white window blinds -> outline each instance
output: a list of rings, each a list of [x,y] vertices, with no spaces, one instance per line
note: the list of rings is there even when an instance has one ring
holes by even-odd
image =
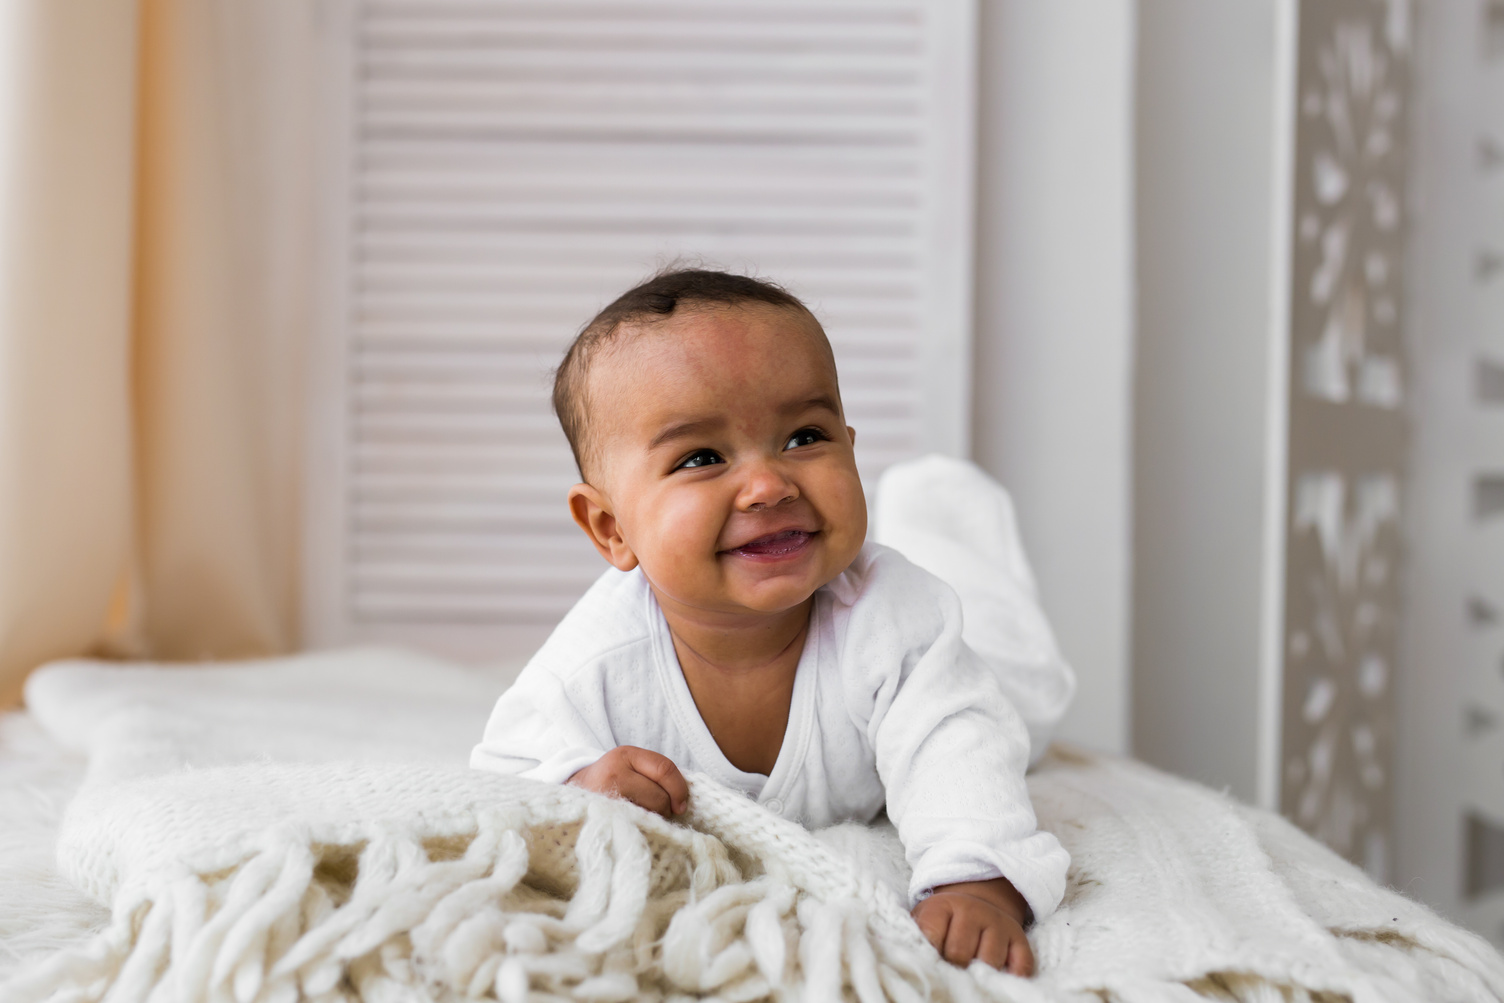
[[[324,28],[328,50],[325,311],[317,349],[308,504],[307,641],[316,645],[368,640],[408,642],[460,657],[520,661],[605,566],[568,517],[563,496],[577,475],[548,403],[551,369],[578,328],[617,294],[669,261],[705,262],[777,280],[808,301],[831,335],[865,479],[896,459],[932,450],[965,452],[969,393],[974,8],[972,2],[711,2],[348,0],[330,5]]]

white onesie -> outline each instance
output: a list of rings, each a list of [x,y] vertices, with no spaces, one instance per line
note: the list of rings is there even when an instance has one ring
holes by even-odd
[[[961,603],[952,588],[889,548],[869,542],[849,569],[817,592],[803,654],[797,668],[786,734],[770,776],[741,772],[726,759],[701,718],[678,663],[664,618],[642,573],[608,570],[575,606],[496,704],[470,765],[482,769],[560,783],[616,746],[631,745],[658,751],[685,771],[698,771],[747,794],[768,809],[814,829],[847,820],[869,821],[885,807],[902,840],[912,872],[911,898],[942,884],[1004,876],[1025,896],[1037,920],[1051,913],[1062,899],[1069,857],[1052,835],[1038,830],[1023,776],[1031,755],[1029,733],[992,669],[961,640]]]

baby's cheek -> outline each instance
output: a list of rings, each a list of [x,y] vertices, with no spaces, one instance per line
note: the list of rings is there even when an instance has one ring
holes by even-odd
[[[661,500],[654,515],[658,534],[663,543],[663,549],[685,560],[700,560],[714,556],[720,532],[727,514],[709,498],[700,497],[696,492],[672,492]]]
[[[723,522],[711,508],[688,492],[671,492],[651,501],[645,508],[639,529],[640,544],[635,550],[649,577],[661,588],[680,598],[691,599],[690,595],[677,595],[704,587],[716,577],[716,545]]]
[[[866,535],[868,517],[865,497],[859,479],[843,477],[837,484],[832,485],[830,495],[833,502],[832,509],[826,516],[834,533],[845,546],[847,563],[856,556]]]

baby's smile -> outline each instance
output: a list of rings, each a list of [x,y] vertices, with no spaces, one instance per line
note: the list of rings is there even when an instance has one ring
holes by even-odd
[[[764,535],[748,542],[720,552],[754,560],[770,562],[795,559],[807,552],[816,532],[797,529],[790,529]]]

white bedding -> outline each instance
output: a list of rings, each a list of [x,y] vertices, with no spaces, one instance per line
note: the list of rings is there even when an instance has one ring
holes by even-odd
[[[55,865],[55,841],[64,808],[83,779],[85,758],[63,748],[24,710],[0,714],[0,984],[23,962],[34,960],[70,944],[75,944],[105,924],[110,913],[60,876]]]
[[[1028,983],[976,966],[966,974],[948,967],[904,926],[891,833],[848,827],[816,839],[722,789],[696,785],[693,821],[703,836],[586,793],[472,774],[461,764],[488,705],[485,680],[411,656],[366,651],[189,671],[74,664],[39,676],[32,705],[53,735],[89,753],[88,782],[66,818],[63,868],[116,906],[113,921],[85,954],[65,954],[0,989],[6,1002],[115,987],[122,998],[139,998],[180,967],[195,972],[183,999],[277,999],[276,991],[374,999],[524,998],[529,989],[587,1001],[703,994],[750,1000],[788,992],[814,999],[903,997],[923,985],[934,998],[1074,1001],[1494,1000],[1504,996],[1504,962],[1482,941],[1368,879],[1279,819],[1129,761],[1058,749],[1029,778],[1040,821],[1071,851],[1074,862],[1064,907],[1032,931],[1041,974]],[[6,946],[29,957],[100,924],[104,914],[61,884],[42,851],[82,761],[59,754],[25,715],[5,718],[5,809],[31,805],[27,822],[7,835],[0,901],[26,903],[6,917]],[[331,859],[357,859],[369,881],[342,867],[298,873],[299,845]],[[518,884],[516,840],[506,850],[507,831],[524,836],[530,877]],[[433,858],[424,840],[447,834],[447,851]],[[45,794],[28,802],[27,783]]]

